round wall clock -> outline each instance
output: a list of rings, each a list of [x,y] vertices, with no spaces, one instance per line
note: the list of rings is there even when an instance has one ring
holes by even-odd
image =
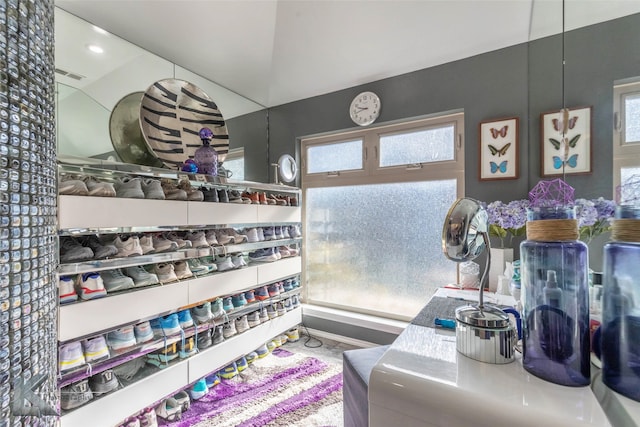
[[[379,97],[374,93],[369,91],[365,91],[356,96],[351,103],[349,111],[351,119],[357,124],[361,126],[366,126],[372,124],[379,116],[381,108],[381,102]]]

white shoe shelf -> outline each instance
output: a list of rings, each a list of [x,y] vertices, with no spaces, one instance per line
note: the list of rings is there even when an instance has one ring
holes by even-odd
[[[61,195],[58,199],[58,227],[61,235],[149,232],[212,227],[237,227],[266,226],[301,222],[301,207],[224,203],[156,200]],[[245,291],[301,273],[302,263],[300,255],[269,263],[250,263],[248,267],[196,277],[185,280],[111,294],[103,298],[59,306],[59,341],[64,342],[96,335],[121,326],[152,318],[199,304],[204,301]],[[100,425],[113,426],[139,411],[157,402],[259,347],[274,336],[284,333],[302,321],[301,307],[284,314],[210,347],[188,358],[175,363],[123,388],[91,401],[61,417],[60,426],[67,427],[94,425],[97,419]],[[180,251],[162,254],[60,265],[59,274],[72,274],[227,253],[254,251],[258,248],[300,243],[300,238]],[[292,187],[281,187],[268,184],[225,182],[222,186],[230,189],[293,193],[300,199],[300,191]]]

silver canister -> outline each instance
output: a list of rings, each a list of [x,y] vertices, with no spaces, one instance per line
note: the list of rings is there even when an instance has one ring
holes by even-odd
[[[468,357],[481,362],[496,364],[506,364],[515,361],[514,347],[518,339],[517,332],[510,322],[507,314],[499,308],[492,305],[466,306],[456,309],[456,343],[457,351]]]

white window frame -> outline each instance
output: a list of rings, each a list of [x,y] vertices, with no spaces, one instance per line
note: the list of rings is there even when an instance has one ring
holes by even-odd
[[[614,122],[613,141],[613,194],[615,195],[618,187],[621,183],[621,169],[627,167],[640,167],[640,141],[626,142],[624,133],[625,125],[624,121],[625,115],[624,106],[624,100],[626,96],[632,95],[640,95],[640,81],[636,79],[632,81],[625,81],[614,84],[613,101]]]

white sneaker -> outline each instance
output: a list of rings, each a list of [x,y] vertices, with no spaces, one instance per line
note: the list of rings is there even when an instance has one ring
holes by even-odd
[[[188,278],[193,277],[193,273],[186,262],[182,260],[179,260],[174,262],[174,272],[178,279],[184,279]]]
[[[240,268],[245,267],[248,265],[242,253],[241,253],[234,255],[230,258],[232,258],[232,263],[236,269]]]
[[[227,234],[233,237],[233,243],[236,244],[247,242],[248,239],[246,235],[240,234],[234,229],[232,227],[231,229],[227,229]]]
[[[169,240],[175,242],[178,246],[179,249],[184,249],[191,248],[192,246],[191,242],[188,240],[183,239],[175,232],[171,232],[164,234],[164,237]]]
[[[58,287],[59,300],[60,304],[70,303],[77,301],[78,296],[75,290],[73,280],[70,276],[59,276]]]
[[[158,263],[160,264],[155,264],[153,268],[154,272],[157,276],[159,281],[163,283],[167,283],[179,280],[178,279],[174,270],[174,265],[170,263]]]
[[[231,257],[227,256],[217,256],[215,261],[217,267],[217,271],[221,272],[231,270],[235,268],[235,266],[232,261]]]
[[[189,231],[186,235],[186,239],[192,243],[192,247],[197,248],[209,247],[209,244],[205,236],[205,232],[203,231],[193,230],[195,231]]]
[[[174,251],[178,249],[178,245],[177,243],[167,239],[160,234],[155,234],[157,235],[153,235],[152,240],[153,245],[156,251],[157,252]]]
[[[219,244],[216,237],[215,230],[207,230],[205,236],[206,239],[209,246],[214,246]]]
[[[123,257],[136,256],[143,255],[143,251],[140,242],[139,238],[136,236],[130,236],[123,239],[121,236],[117,236],[113,243],[113,244],[118,250],[118,257]]]
[[[235,325],[237,333],[242,333],[250,329],[250,326],[248,322],[246,314],[235,319]]]
[[[234,242],[234,237],[229,234],[227,230],[223,229],[216,229],[215,232],[216,238],[218,242],[218,244],[222,245],[226,245]]]
[[[262,227],[257,227],[258,239],[258,241],[264,241],[266,240],[264,235],[264,231]]]
[[[247,241],[250,243],[255,243],[260,241],[258,236],[258,232],[257,228],[250,228],[245,230],[244,231],[244,232],[247,237]]]
[[[95,272],[83,273],[85,274],[80,275],[78,279],[79,295],[82,300],[89,300],[106,296],[107,292],[104,286],[103,280],[99,274]]]
[[[178,403],[174,398],[168,398],[161,402],[155,409],[157,416],[165,420],[170,421],[176,421],[181,419],[181,413],[182,405]]]
[[[151,235],[145,235],[141,237],[140,236],[139,240],[141,248],[142,248],[143,254],[147,254],[155,252],[155,248],[153,244],[153,239]]]
[[[159,280],[156,274],[150,273],[145,269],[141,266],[134,266],[130,267],[124,268],[124,273],[132,279],[135,287],[139,287],[152,285],[157,284]]]

